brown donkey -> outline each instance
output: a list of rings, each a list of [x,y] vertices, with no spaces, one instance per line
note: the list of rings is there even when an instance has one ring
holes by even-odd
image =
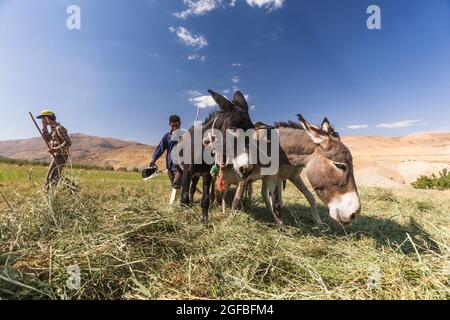
[[[283,180],[290,180],[305,196],[310,204],[313,217],[316,224],[321,224],[320,218],[317,211],[317,207],[314,197],[308,190],[300,177],[301,170],[307,168],[307,177],[311,185],[322,202],[328,207],[330,216],[335,220],[343,224],[349,224],[361,210],[361,204],[354,177],[352,156],[349,150],[342,142],[339,136],[334,130],[327,118],[324,120],[320,128],[309,123],[299,114],[300,125],[292,122],[275,124],[279,130],[280,146],[280,169],[276,176],[261,176],[258,166],[247,179],[240,182],[233,204],[233,209],[239,203],[246,185],[250,182],[262,179],[263,183],[262,195],[266,204],[272,211],[277,223],[282,224],[281,215],[282,198],[281,193]]]

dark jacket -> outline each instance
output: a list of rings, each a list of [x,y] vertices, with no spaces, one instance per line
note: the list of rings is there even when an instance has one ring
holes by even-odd
[[[166,168],[172,172],[176,171],[177,170],[177,166],[173,163],[172,156],[172,151],[178,143],[176,141],[172,141],[172,132],[168,132],[162,139],[154,153],[152,157],[152,162],[156,162],[167,150],[166,159]]]

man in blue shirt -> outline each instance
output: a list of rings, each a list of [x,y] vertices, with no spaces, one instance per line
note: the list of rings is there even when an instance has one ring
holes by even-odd
[[[162,139],[160,143],[154,153],[151,159],[150,166],[151,168],[155,165],[157,160],[166,152],[166,167],[168,171],[169,178],[171,182],[173,190],[171,195],[170,204],[173,204],[180,193],[182,185],[182,171],[178,166],[174,164],[172,157],[172,151],[175,147],[177,143],[176,141],[172,141],[172,137],[173,133],[181,128],[181,119],[178,115],[173,115],[169,117],[169,125],[171,131],[166,134]]]

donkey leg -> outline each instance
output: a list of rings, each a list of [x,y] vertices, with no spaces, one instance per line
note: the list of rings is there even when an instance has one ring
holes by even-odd
[[[216,177],[212,177],[211,181],[210,196],[210,200],[213,205],[216,203],[217,194],[216,191],[216,183],[217,179]]]
[[[279,195],[280,195],[279,188],[279,182],[276,180],[269,180],[268,182],[267,180],[267,185],[271,200],[272,200],[272,212],[274,216],[275,220],[275,221],[279,226],[283,225],[281,213],[281,205]]]
[[[229,185],[225,183],[222,194],[221,195],[221,200],[223,214],[227,213],[226,212],[227,206],[227,197],[228,191],[230,186]]]
[[[190,166],[186,166],[185,164],[183,172],[182,186],[181,203],[183,205],[189,206],[190,202],[190,187],[192,176],[192,167]]]
[[[264,180],[263,179],[262,185],[261,194],[267,209],[271,211],[273,214],[271,201],[270,199],[269,192],[267,184],[268,183]]]
[[[198,183],[200,178],[198,177],[192,177],[191,185],[190,190],[189,206],[193,206],[194,202],[194,197],[197,189]]]
[[[207,223],[208,221],[208,213],[210,205],[210,187],[212,180],[212,176],[208,174],[203,176],[202,181],[203,179],[203,195],[201,205],[202,208],[203,222]]]
[[[290,179],[290,180],[305,197],[310,205],[311,211],[312,216],[315,224],[319,226],[323,225],[317,208],[317,203],[314,196],[308,189],[304,183],[300,176],[297,176]]]
[[[253,196],[253,183],[254,182],[250,181],[247,183],[246,194],[247,199],[251,201]]]
[[[246,185],[245,181],[240,181],[238,184],[238,186],[234,197],[232,205],[232,209],[233,211],[237,210],[241,203],[241,200],[245,191],[245,185]]]
[[[278,197],[280,205],[283,206],[283,197],[282,193],[286,188],[286,181],[279,180],[278,183]]]

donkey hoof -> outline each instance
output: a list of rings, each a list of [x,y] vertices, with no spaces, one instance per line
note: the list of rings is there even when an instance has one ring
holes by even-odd
[[[235,200],[237,199],[233,200],[232,206],[232,210],[235,211],[236,211],[242,208],[242,204],[240,199]]]
[[[326,224],[322,222],[316,222],[314,227],[312,228],[315,230],[317,230],[321,232],[326,232],[330,230],[329,226]]]

